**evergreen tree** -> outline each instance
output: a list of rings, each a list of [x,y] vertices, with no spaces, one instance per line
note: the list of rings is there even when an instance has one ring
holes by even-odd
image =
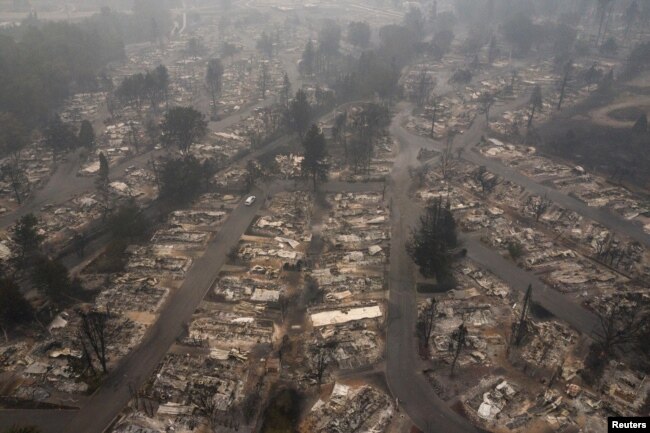
[[[435,277],[440,283],[451,276],[452,250],[458,245],[455,222],[448,203],[444,207],[441,198],[436,198],[428,205],[420,219],[419,226],[413,230],[411,238],[407,245],[407,252],[413,260],[419,267],[420,273],[427,278]]]
[[[296,94],[290,105],[288,113],[291,128],[298,133],[299,137],[303,138],[311,123],[312,117],[311,108],[305,92],[301,89],[299,89]]]
[[[30,213],[20,218],[15,226],[12,238],[13,242],[18,246],[17,260],[20,266],[24,266],[26,260],[36,254],[44,237],[38,233],[37,226],[39,221],[35,215]]]
[[[283,77],[283,81],[282,88],[280,92],[280,103],[284,108],[288,107],[291,94],[291,83],[289,77],[286,72]]]
[[[20,292],[19,287],[14,280],[4,277],[0,277],[0,324],[6,336],[6,331],[16,325],[22,323],[28,322],[32,317],[32,309],[29,303]]]
[[[70,126],[64,123],[57,114],[49,124],[45,132],[45,141],[47,146],[51,148],[55,161],[58,154],[73,149],[77,146],[77,137]]]
[[[541,87],[537,84],[533,89],[529,103],[531,107],[530,115],[528,120],[527,129],[531,128],[534,116],[537,111],[541,111],[543,107],[543,101]]]
[[[46,257],[40,257],[36,263],[33,276],[35,284],[42,290],[52,299],[56,301],[62,301],[65,297],[73,295],[78,292],[81,288],[79,281],[71,279],[67,269],[60,261],[50,259]]]
[[[223,84],[223,78],[224,68],[220,59],[211,59],[208,63],[206,74],[206,84],[212,99],[214,113],[216,114],[217,110],[217,98],[221,95]]]
[[[313,125],[307,133],[303,141],[304,150],[304,158],[301,165],[302,174],[307,178],[311,178],[315,190],[318,183],[326,180],[329,172],[329,167],[326,161],[327,156],[326,141],[322,131],[315,125]]]
[[[78,139],[80,145],[88,149],[94,148],[96,138],[94,130],[92,124],[87,120],[83,120],[81,124]]]
[[[315,63],[316,55],[313,42],[312,40],[309,40],[302,55],[300,66],[300,73],[303,75],[312,75],[314,72]]]
[[[207,123],[203,115],[192,107],[173,107],[166,113],[161,125],[162,137],[162,143],[168,147],[174,146],[178,148],[182,155],[189,155],[190,147],[205,136],[207,132]]]
[[[107,218],[106,217],[111,207],[109,202],[110,198],[109,183],[110,183],[109,172],[109,163],[103,152],[100,152],[99,157],[99,167],[95,184],[101,200],[103,209],[103,218]]]

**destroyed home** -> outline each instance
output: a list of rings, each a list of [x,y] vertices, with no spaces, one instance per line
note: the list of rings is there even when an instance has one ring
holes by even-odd
[[[648,407],[649,239],[648,177],[648,6],[643,2],[537,2],[534,8],[506,0],[396,2],[255,0],[244,2],[141,0],[101,6],[82,0],[17,0],[0,4],[0,153],[0,356],[2,400],[0,431],[162,433],[172,432],[231,433],[317,432],[436,433],[440,430],[512,432],[606,432],[608,416],[645,416]]]

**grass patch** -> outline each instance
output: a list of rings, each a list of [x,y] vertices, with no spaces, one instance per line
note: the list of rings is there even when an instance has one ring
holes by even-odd
[[[607,113],[607,116],[615,120],[622,121],[627,121],[634,122],[641,116],[646,112],[639,107],[631,106],[613,110]]]

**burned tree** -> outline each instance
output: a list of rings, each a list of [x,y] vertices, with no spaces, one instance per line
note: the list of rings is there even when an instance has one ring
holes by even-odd
[[[38,231],[37,226],[39,222],[38,218],[33,214],[30,213],[20,218],[16,224],[14,230],[12,237],[13,242],[17,245],[18,249],[15,259],[20,267],[24,267],[29,259],[33,257],[38,252],[41,243],[44,238]]]
[[[557,111],[561,110],[562,104],[564,100],[565,96],[566,89],[570,76],[571,72],[573,68],[573,63],[570,59],[566,64],[564,68],[564,74],[562,82],[560,86],[560,94],[557,106]]]
[[[350,139],[348,147],[350,165],[353,169],[354,173],[367,172],[369,171],[372,158],[374,151],[374,147],[372,141],[368,138],[355,135]]]
[[[498,177],[493,174],[488,172],[486,166],[479,166],[477,170],[475,171],[474,176],[476,182],[481,185],[482,192],[488,194],[492,192],[498,183]]]
[[[18,205],[21,205],[23,201],[23,191],[28,189],[29,181],[19,160],[11,158],[8,159],[0,168],[0,180],[7,179],[14,193],[15,199]]]
[[[514,86],[517,80],[519,75],[517,69],[513,69],[511,72],[510,77],[510,82],[507,88],[510,94],[514,94]]]
[[[607,306],[604,311],[596,312],[599,322],[597,327],[593,334],[595,343],[600,350],[600,353],[603,359],[608,360],[620,348],[633,343],[642,332],[647,325],[648,311],[639,306],[627,304],[620,298],[611,305]]]
[[[220,59],[211,59],[208,63],[206,74],[206,85],[210,94],[212,102],[213,112],[215,115],[217,111],[217,98],[221,95],[223,84],[223,80],[224,68]]]
[[[336,341],[332,341],[327,343],[319,344],[311,349],[311,353],[313,357],[313,362],[314,374],[318,385],[320,388],[325,373],[332,359],[332,353],[336,347]]]
[[[479,101],[481,105],[485,115],[486,122],[489,126],[489,116],[490,110],[496,101],[496,95],[492,93],[488,92],[483,92],[479,98]]]
[[[110,209],[109,198],[110,200],[109,181],[110,183],[109,174],[109,163],[104,153],[100,151],[99,156],[99,168],[97,172],[97,177],[95,180],[95,185],[101,199],[103,211],[102,214],[105,219]]]
[[[607,363],[616,355],[624,350],[638,351],[642,353],[647,350],[647,340],[643,341],[643,337],[649,335],[650,329],[648,322],[650,318],[650,312],[647,307],[629,302],[620,297],[604,304],[602,309],[596,311],[598,322],[593,332],[594,343],[591,345],[589,353],[585,361],[585,378],[592,382],[599,380]]]
[[[457,329],[453,332],[451,336],[450,349],[454,354],[451,366],[450,376],[453,377],[455,372],[455,368],[459,357],[463,349],[467,343],[467,337],[468,331],[464,323],[461,323]]]
[[[454,169],[456,165],[456,161],[453,156],[453,142],[454,138],[457,133],[455,130],[449,130],[447,136],[446,144],[444,149],[441,154],[440,159],[440,168],[443,179],[447,180],[450,176]]]
[[[259,77],[258,78],[258,82],[259,88],[261,92],[262,99],[266,99],[266,95],[269,87],[271,78],[269,70],[269,66],[267,62],[263,62],[260,67]]]
[[[491,66],[494,62],[499,54],[499,48],[498,48],[496,36],[492,36],[490,42],[488,50],[488,64]]]
[[[16,201],[19,205],[22,204],[22,196],[21,191],[28,188],[28,180],[22,165],[21,158],[21,153],[28,141],[28,131],[16,117],[8,113],[0,113],[0,155],[9,155],[0,169],[0,178],[8,178],[10,185],[13,190]]]
[[[107,362],[108,358],[107,349],[109,337],[109,333],[107,326],[109,316],[109,312],[89,311],[88,312],[80,310],[78,313],[81,320],[78,334],[83,351],[88,360],[89,366],[93,371],[92,364],[93,356],[99,363],[104,374],[108,374]]]
[[[513,329],[510,344],[512,346],[520,346],[526,333],[528,322],[528,315],[530,308],[532,300],[532,285],[529,285],[526,292],[522,305],[519,319],[517,323],[513,324]]]
[[[527,124],[527,129],[530,131],[536,111],[541,111],[543,107],[543,100],[541,88],[539,85],[536,85],[533,90],[529,103],[531,108],[530,107],[530,112]]]
[[[249,160],[246,165],[245,174],[245,189],[248,193],[252,190],[256,183],[262,176],[262,171],[260,166],[257,161]]]
[[[215,398],[215,392],[208,387],[204,386],[199,387],[195,387],[190,397],[191,402],[196,406],[196,411],[207,420],[209,427],[213,428],[216,424],[218,420],[218,406],[217,401]]]
[[[418,324],[418,329],[420,333],[424,347],[429,348],[430,340],[435,326],[436,308],[437,303],[435,299],[431,298],[427,303],[419,319]]]
[[[288,107],[291,95],[291,83],[289,77],[287,73],[284,73],[282,87],[280,91],[280,105],[285,108]]]
[[[348,115],[346,111],[345,111],[336,115],[332,129],[332,138],[335,144],[343,147],[344,151],[344,156],[347,163],[348,157],[348,153],[346,132],[348,120]]]
[[[543,196],[530,196],[526,204],[526,207],[534,216],[537,223],[539,220],[550,207],[553,204],[546,194]]]
[[[283,323],[286,320],[289,313],[291,307],[297,303],[298,297],[297,295],[290,295],[283,292],[280,296],[278,302]]]
[[[82,351],[81,362],[85,365],[83,373],[85,373],[85,369],[89,370],[93,377],[97,375],[97,371],[93,362],[93,359],[91,349],[86,343],[84,334],[81,330],[77,330],[76,336]]]
[[[409,166],[409,174],[414,184],[417,188],[421,188],[425,185],[427,177],[431,170],[431,166],[428,164],[424,164],[420,166],[414,168]]]
[[[431,130],[430,135],[432,139],[435,138],[435,126],[437,118],[438,103],[438,99],[439,98],[434,95],[432,98],[431,107],[432,105]]]
[[[430,77],[428,72],[426,69],[421,71],[416,85],[414,91],[413,98],[417,105],[417,106],[421,107],[429,100],[429,96],[435,85],[434,81]]]
[[[136,123],[132,121],[128,121],[127,126],[128,124],[128,130],[127,135],[128,143],[135,148],[136,153],[140,152],[139,129]]]
[[[611,12],[611,7],[613,4],[613,0],[598,0],[597,8],[599,16],[599,23],[597,36],[595,42],[596,47],[600,42],[601,36],[607,32],[603,32],[603,28],[607,18]]]

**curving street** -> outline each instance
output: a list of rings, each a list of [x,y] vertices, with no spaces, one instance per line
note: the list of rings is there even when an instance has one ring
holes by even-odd
[[[420,213],[420,206],[409,198],[408,191],[411,180],[407,168],[416,165],[418,147],[407,141],[400,139],[400,151],[391,174],[390,203],[392,226],[388,318],[386,342],[386,377],[391,392],[399,403],[400,409],[406,411],[415,425],[427,433],[474,433],[478,431],[471,423],[452,410],[444,401],[437,396],[428,381],[420,372],[415,329],[417,317],[417,302],[414,266],[405,249],[405,245],[410,232],[410,227],[414,225]],[[403,115],[396,115],[391,126],[391,133],[400,127]]]
[[[442,146],[434,141],[413,134],[404,128],[403,122],[413,107],[409,104],[402,104],[391,125],[391,134],[398,139],[400,151],[391,174],[390,200],[391,204],[392,232],[386,364],[386,376],[391,391],[416,425],[426,433],[467,433],[479,431],[470,422],[453,411],[448,404],[439,398],[421,372],[415,333],[417,317],[417,296],[415,288],[415,268],[405,249],[407,239],[421,212],[421,208],[408,194],[411,181],[408,168],[420,165],[417,156],[419,149],[440,150]],[[590,335],[598,324],[597,317],[566,296],[550,288],[531,272],[522,269],[496,251],[485,246],[476,236],[461,236],[470,258],[499,277],[513,288],[524,292],[530,283],[534,286],[533,300],[538,304],[585,335]],[[592,208],[586,208],[581,202],[554,190],[553,196],[562,196],[561,204],[588,217],[599,217],[598,221],[614,230],[624,228],[623,232],[638,240],[642,238],[632,225],[612,214],[597,212]],[[500,176],[520,184],[532,192],[539,193],[548,189],[502,165],[473,152],[464,152],[461,156],[471,162],[484,165]],[[468,147],[476,143],[485,127],[485,120],[477,117],[469,130],[457,139],[456,146]],[[510,109],[512,105],[526,103],[521,99],[497,108],[503,110]]]

